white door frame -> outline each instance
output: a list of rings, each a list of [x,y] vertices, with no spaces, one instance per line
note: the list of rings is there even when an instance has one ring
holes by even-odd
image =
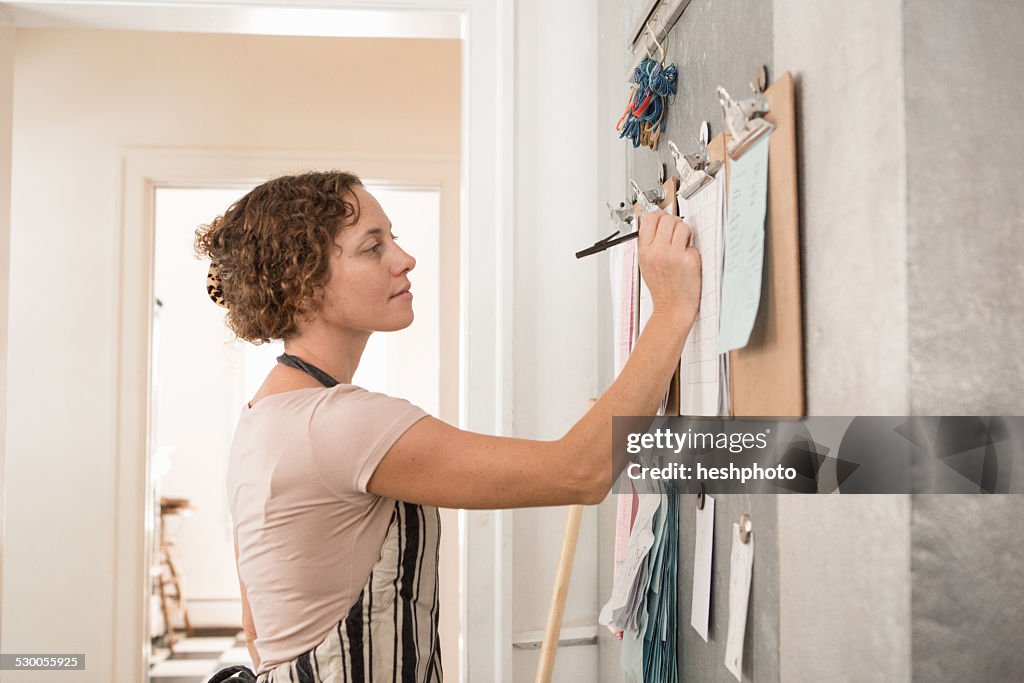
[[[501,436],[512,434],[513,362],[512,348],[514,248],[514,0],[378,0],[371,4],[357,0],[307,0],[302,7],[311,11],[367,9],[378,11],[459,13],[462,24],[462,78],[460,364],[460,427]],[[148,341],[152,294],[152,230],[138,230],[140,217],[149,215],[145,191],[128,206],[128,182],[135,188],[148,171],[127,155],[124,168],[125,192],[121,218],[121,284],[114,293],[119,326],[118,373],[116,400],[117,494],[114,591],[113,664],[114,680],[145,680],[148,600],[143,600],[148,542],[152,529],[144,528],[147,482]],[[512,554],[511,513],[507,511],[462,511],[461,515],[461,681],[511,682],[511,580]],[[101,9],[105,16],[119,19],[122,28],[159,29],[149,22],[157,13],[139,14],[138,9],[149,5],[171,13],[187,6],[159,0],[140,0],[124,5],[93,1],[62,4]],[[299,10],[284,0],[255,0],[222,4],[243,14],[250,8],[277,6]],[[172,180],[165,177],[143,180],[141,184]]]
[[[405,186],[432,187],[440,191],[442,233],[451,234],[459,221],[459,160],[457,156],[428,155],[373,155],[308,153],[201,149],[196,150],[139,148],[121,150],[120,161],[122,176],[122,219],[118,239],[120,258],[120,285],[115,296],[119,323],[119,378],[116,401],[119,428],[116,467],[118,489],[116,503],[117,537],[115,591],[115,661],[116,681],[130,668],[128,651],[141,657],[141,671],[148,671],[146,640],[149,632],[149,580],[153,545],[152,506],[148,453],[152,450],[148,437],[150,384],[153,283],[154,199],[156,187],[205,187],[255,184],[270,176],[316,168],[356,168],[365,181]]]

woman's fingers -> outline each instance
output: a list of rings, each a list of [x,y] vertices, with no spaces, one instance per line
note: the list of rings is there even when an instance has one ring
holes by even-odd
[[[660,210],[641,216],[638,240],[640,244],[647,245],[659,244],[664,247],[673,244],[681,244],[688,247],[692,240],[692,232],[690,226],[681,219]]]
[[[673,235],[677,227],[678,219],[664,212],[657,212],[658,217],[657,230],[654,240],[654,246],[658,248],[666,248],[670,246],[673,240]]]
[[[656,310],[676,308],[690,312],[695,311],[698,305],[700,289],[700,259],[697,250],[691,247],[692,231],[690,226],[678,217],[660,211],[644,216],[641,221],[641,241],[639,245],[639,255],[640,269],[649,290]]]
[[[658,231],[659,222],[661,215],[668,215],[663,212],[659,211],[643,215],[640,221],[639,234],[638,239],[640,244],[647,245],[653,244]]]
[[[690,246],[692,239],[692,231],[690,226],[682,219],[675,219],[677,221],[673,235],[673,244],[680,244],[686,247]]]

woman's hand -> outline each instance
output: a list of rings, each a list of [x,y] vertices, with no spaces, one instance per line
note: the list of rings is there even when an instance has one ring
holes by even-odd
[[[681,219],[660,210],[643,216],[640,223],[638,240],[639,261],[641,274],[651,294],[654,312],[692,321],[696,316],[700,304],[701,288],[701,262],[698,250],[691,245],[691,227]]]

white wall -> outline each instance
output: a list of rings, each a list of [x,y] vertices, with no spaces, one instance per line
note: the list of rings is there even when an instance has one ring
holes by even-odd
[[[228,149],[341,150],[366,153],[455,154],[459,148],[459,43],[455,41],[400,41],[19,29],[15,40],[10,326],[10,358],[22,358],[9,374],[2,652],[40,651],[53,647],[86,654],[87,671],[62,674],[62,681],[112,681],[115,468],[116,310],[120,181],[119,154],[125,147],[151,146]],[[40,680],[8,673],[3,680]]]
[[[599,186],[597,141],[613,131],[614,121],[603,121],[595,114],[598,110],[598,6],[592,0],[570,0],[554,3],[537,0],[516,1],[516,151],[515,392],[514,434],[521,437],[550,439],[562,436],[587,410],[587,400],[598,395],[598,361],[599,259],[576,260],[573,253],[603,237],[608,223],[600,212],[602,191]],[[544,628],[568,508],[542,508],[514,511],[513,634]],[[562,628],[577,625],[595,625],[598,611],[596,507],[585,508]],[[554,681],[597,681],[597,644],[560,648],[556,660]],[[516,649],[513,654],[514,682],[533,681],[540,651]]]
[[[598,29],[599,58],[598,111],[600,124],[605,126],[621,117],[628,89],[624,74],[628,74],[629,65],[624,44],[625,0],[603,0],[599,4]],[[627,145],[615,135],[604,130],[599,130],[601,142],[598,146],[598,161],[600,196],[610,201],[627,195]],[[611,495],[597,509],[597,542],[594,562],[598,570],[598,604],[602,606],[610,595],[613,582],[614,532],[616,518],[617,496]],[[606,340],[598,351],[598,376],[601,388],[609,386],[615,379],[612,334],[610,281],[607,256],[600,256],[598,275],[595,285],[598,295],[599,313],[597,333]],[[619,683],[624,677],[620,662],[621,642],[606,628],[598,628],[598,666],[600,683]],[[610,234],[610,230],[599,236]]]
[[[0,584],[3,579],[5,533],[4,529],[6,480],[4,475],[6,444],[6,406],[9,284],[10,195],[10,180],[12,141],[12,104],[14,64],[14,47],[15,31],[0,9]],[[3,632],[3,620],[0,614],[0,637]]]
[[[416,259],[416,265],[409,275],[414,297],[414,323],[406,329],[391,333],[372,335],[353,381],[371,390],[402,396],[433,415],[439,415],[441,374],[439,333],[441,308],[440,266],[442,246],[449,251],[453,247],[440,237],[441,198],[437,190],[426,189],[368,186],[392,222],[392,228],[401,247]],[[369,362],[371,354],[380,359],[378,377],[373,383],[361,379],[370,368]]]

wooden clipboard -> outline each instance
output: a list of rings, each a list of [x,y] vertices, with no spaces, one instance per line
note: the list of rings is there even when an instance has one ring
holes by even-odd
[[[768,199],[765,229],[764,263],[760,304],[748,345],[729,352],[731,416],[804,416],[806,411],[803,354],[803,337],[794,86],[791,72],[785,72],[765,92],[771,111],[764,117],[776,126],[769,139]],[[727,133],[722,132],[709,142],[709,158],[723,161],[726,175],[726,198],[731,161],[726,153]]]

